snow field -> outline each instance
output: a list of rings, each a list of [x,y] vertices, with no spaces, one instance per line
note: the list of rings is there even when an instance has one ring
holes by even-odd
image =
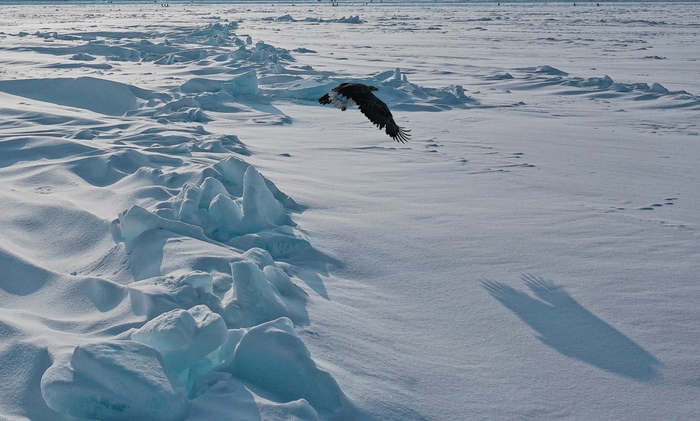
[[[687,419],[697,412],[697,343],[698,199],[697,58],[686,46],[696,41],[695,5],[619,5],[579,12],[563,5],[344,7],[221,5],[115,5],[4,7],[0,25],[0,178],[0,268],[0,325],[4,383],[0,388],[0,416],[10,419],[55,420],[88,419],[552,419]],[[391,141],[356,111],[341,112],[317,105],[317,99],[337,83],[349,80],[372,84],[415,138],[405,147]]]

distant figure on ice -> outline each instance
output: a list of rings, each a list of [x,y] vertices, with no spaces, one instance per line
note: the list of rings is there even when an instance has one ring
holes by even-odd
[[[386,133],[395,140],[401,143],[405,143],[410,136],[410,131],[396,124],[390,111],[387,105],[373,94],[379,88],[358,83],[346,82],[339,85],[323,96],[318,100],[322,104],[331,104],[344,111],[351,105],[357,105],[360,111],[373,123],[381,129],[386,127]]]

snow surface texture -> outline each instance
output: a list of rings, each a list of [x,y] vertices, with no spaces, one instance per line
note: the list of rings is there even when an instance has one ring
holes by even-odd
[[[0,418],[42,420],[397,419],[692,419],[700,410],[696,397],[700,381],[697,332],[700,262],[699,79],[697,4],[533,5],[319,6],[173,5],[4,6],[0,19],[0,313],[1,359]],[[413,130],[413,142],[399,147],[354,110],[344,113],[317,104],[318,98],[343,80],[374,84],[400,124]]]

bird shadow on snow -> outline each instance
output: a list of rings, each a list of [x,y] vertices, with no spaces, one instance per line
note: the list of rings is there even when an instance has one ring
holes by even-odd
[[[482,281],[482,285],[491,295],[539,334],[538,339],[562,354],[589,364],[611,373],[638,381],[650,381],[660,378],[661,362],[635,342],[585,308],[566,292],[564,288],[544,279],[530,275],[523,275],[522,280],[535,297],[503,283],[494,281]]]

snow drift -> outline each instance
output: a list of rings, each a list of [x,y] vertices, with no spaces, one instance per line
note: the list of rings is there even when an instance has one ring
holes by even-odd
[[[669,76],[678,64],[691,69],[695,59],[666,46],[683,45],[696,35],[696,5],[683,5],[668,25],[661,6],[646,5],[639,18],[623,6],[507,5],[362,6],[330,7],[198,5],[169,5],[3,6],[5,25],[0,30],[0,213],[0,356],[4,381],[0,385],[0,418],[42,420],[394,419],[691,417],[696,414],[697,370],[693,324],[697,317],[697,126],[697,81]],[[399,147],[354,111],[343,113],[317,105],[318,97],[345,80],[371,84],[415,138]],[[508,285],[512,277],[524,281],[526,292]]]

